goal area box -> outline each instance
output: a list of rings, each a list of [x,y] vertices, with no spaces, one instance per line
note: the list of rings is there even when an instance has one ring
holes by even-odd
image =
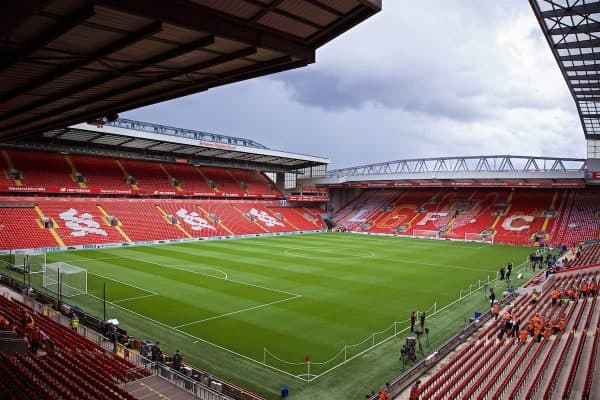
[[[32,274],[43,273],[46,269],[46,253],[40,252],[31,252],[27,253],[14,253],[14,263],[12,268],[19,271]]]
[[[53,293],[60,294],[65,297],[71,297],[84,294],[87,294],[87,270],[73,265],[62,262],[58,262],[54,263],[46,264],[46,269],[43,275],[43,287]]]
[[[465,241],[487,243],[493,244],[494,242],[494,235],[492,234],[480,233],[465,233]]]
[[[418,238],[429,238],[438,239],[439,237],[439,231],[435,230],[424,230],[414,229],[413,232],[413,237]]]

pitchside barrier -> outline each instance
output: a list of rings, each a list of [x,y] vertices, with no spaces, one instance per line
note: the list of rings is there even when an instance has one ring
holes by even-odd
[[[266,233],[222,236],[190,238],[177,238],[147,241],[125,242],[121,242],[97,244],[77,245],[61,247],[26,248],[24,249],[0,250],[0,255],[6,255],[19,253],[36,252],[41,252],[45,253],[52,252],[58,252],[76,250],[95,249],[128,247],[151,246],[165,244],[194,242],[201,241],[225,240],[249,238],[259,237],[280,236],[290,236],[306,234],[319,233],[327,232],[327,230],[312,230]]]
[[[395,321],[384,329],[380,331],[374,332],[359,342],[345,346],[329,359],[324,361],[312,361],[309,359],[303,362],[294,362],[286,360],[276,355],[266,347],[263,350],[263,365],[295,377],[309,383],[322,376],[340,367],[350,361],[394,338],[410,329],[410,319],[403,321]],[[428,317],[437,314],[437,303],[434,303],[429,309],[424,311]],[[418,311],[418,315],[423,311]]]
[[[309,383],[329,373],[371,350],[385,343],[410,329],[410,320],[396,321],[379,332],[374,332],[361,341],[345,346],[329,359],[322,361],[314,361],[308,358],[303,362],[297,362],[286,360],[275,354],[265,346],[263,350],[263,357],[262,364],[266,366]],[[483,292],[487,296],[487,289],[494,286],[501,281],[498,276],[491,280],[489,275],[485,280],[478,280],[477,284],[471,284],[468,289],[461,289],[458,298],[438,310],[436,301],[426,312],[427,319],[445,310],[473,294]],[[528,270],[528,261],[525,261],[514,267],[512,272],[515,276]],[[502,300],[502,293],[497,296]]]

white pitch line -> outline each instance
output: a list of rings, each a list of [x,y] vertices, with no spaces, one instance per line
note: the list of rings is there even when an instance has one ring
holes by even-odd
[[[121,257],[117,256],[111,256],[109,257],[92,258],[82,259],[67,259],[61,259],[61,261],[69,263],[72,262],[91,262],[105,260],[117,259]]]
[[[260,305],[247,308],[228,313],[222,314],[215,316],[207,318],[176,326],[173,327],[177,329],[188,326],[202,323],[204,322],[221,318],[237,314],[244,312],[253,310],[265,307],[284,302],[296,299],[303,296],[298,295],[293,297],[292,297]]]
[[[151,297],[158,295],[155,293],[153,294],[145,295],[127,298],[124,299],[112,300],[112,303],[117,303],[122,302],[139,299]]]
[[[206,267],[202,265],[184,264],[170,264],[165,266],[174,267],[197,267],[209,270],[216,271],[224,275],[224,279],[228,279],[228,274],[225,272],[221,270],[216,268]]]
[[[352,251],[350,250],[361,251],[370,251],[374,255],[369,257],[360,257],[363,259],[381,260],[402,263],[409,263],[417,265],[422,265],[426,266],[444,268],[453,269],[457,269],[473,271],[491,272],[487,269],[477,268],[478,267],[472,268],[466,267],[441,264],[425,263],[417,261],[401,259],[397,259],[387,258],[378,257],[374,251],[357,248],[352,249],[348,248],[344,248],[341,250],[345,250]],[[284,255],[287,249],[296,249],[309,251],[316,247],[304,247],[306,248],[298,247],[281,246],[266,244],[260,244],[260,246],[280,248],[280,249],[284,250]],[[474,246],[473,249],[477,249]],[[343,254],[341,257],[344,258]]]
[[[137,258],[133,257],[125,256],[121,256],[119,257],[132,260],[146,263],[161,266],[167,268],[179,270],[211,278],[223,280],[244,285],[258,288],[275,292],[286,294],[292,296],[300,296],[299,294],[286,291],[249,283],[216,276],[186,269],[175,267],[160,263]]]
[[[170,329],[182,335],[195,340],[193,343],[201,342],[222,350],[239,357],[266,367],[291,377],[303,380],[296,375],[280,369],[253,358],[207,340],[203,339],[154,319],[151,318],[127,308],[108,301],[106,302],[115,307],[123,310],[139,317],[145,319],[165,328]],[[89,293],[87,295],[100,300],[104,300]]]
[[[104,276],[99,274],[88,271],[88,274],[93,275],[119,283],[128,286],[150,293],[153,295],[157,295],[158,293],[154,291],[139,287],[135,285],[109,277]]]

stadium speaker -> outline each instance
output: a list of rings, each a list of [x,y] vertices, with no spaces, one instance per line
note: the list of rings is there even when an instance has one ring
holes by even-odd
[[[115,113],[111,113],[111,114],[106,115],[105,119],[109,122],[113,122],[119,118],[119,115]]]

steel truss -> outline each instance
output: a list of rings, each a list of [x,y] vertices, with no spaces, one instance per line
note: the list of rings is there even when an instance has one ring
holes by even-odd
[[[482,173],[505,172],[515,173],[532,172],[562,172],[585,171],[587,164],[586,159],[570,158],[537,157],[501,155],[491,156],[451,157],[409,159],[385,162],[346,168],[328,171],[327,177],[381,175],[427,173],[425,174],[446,173]]]

